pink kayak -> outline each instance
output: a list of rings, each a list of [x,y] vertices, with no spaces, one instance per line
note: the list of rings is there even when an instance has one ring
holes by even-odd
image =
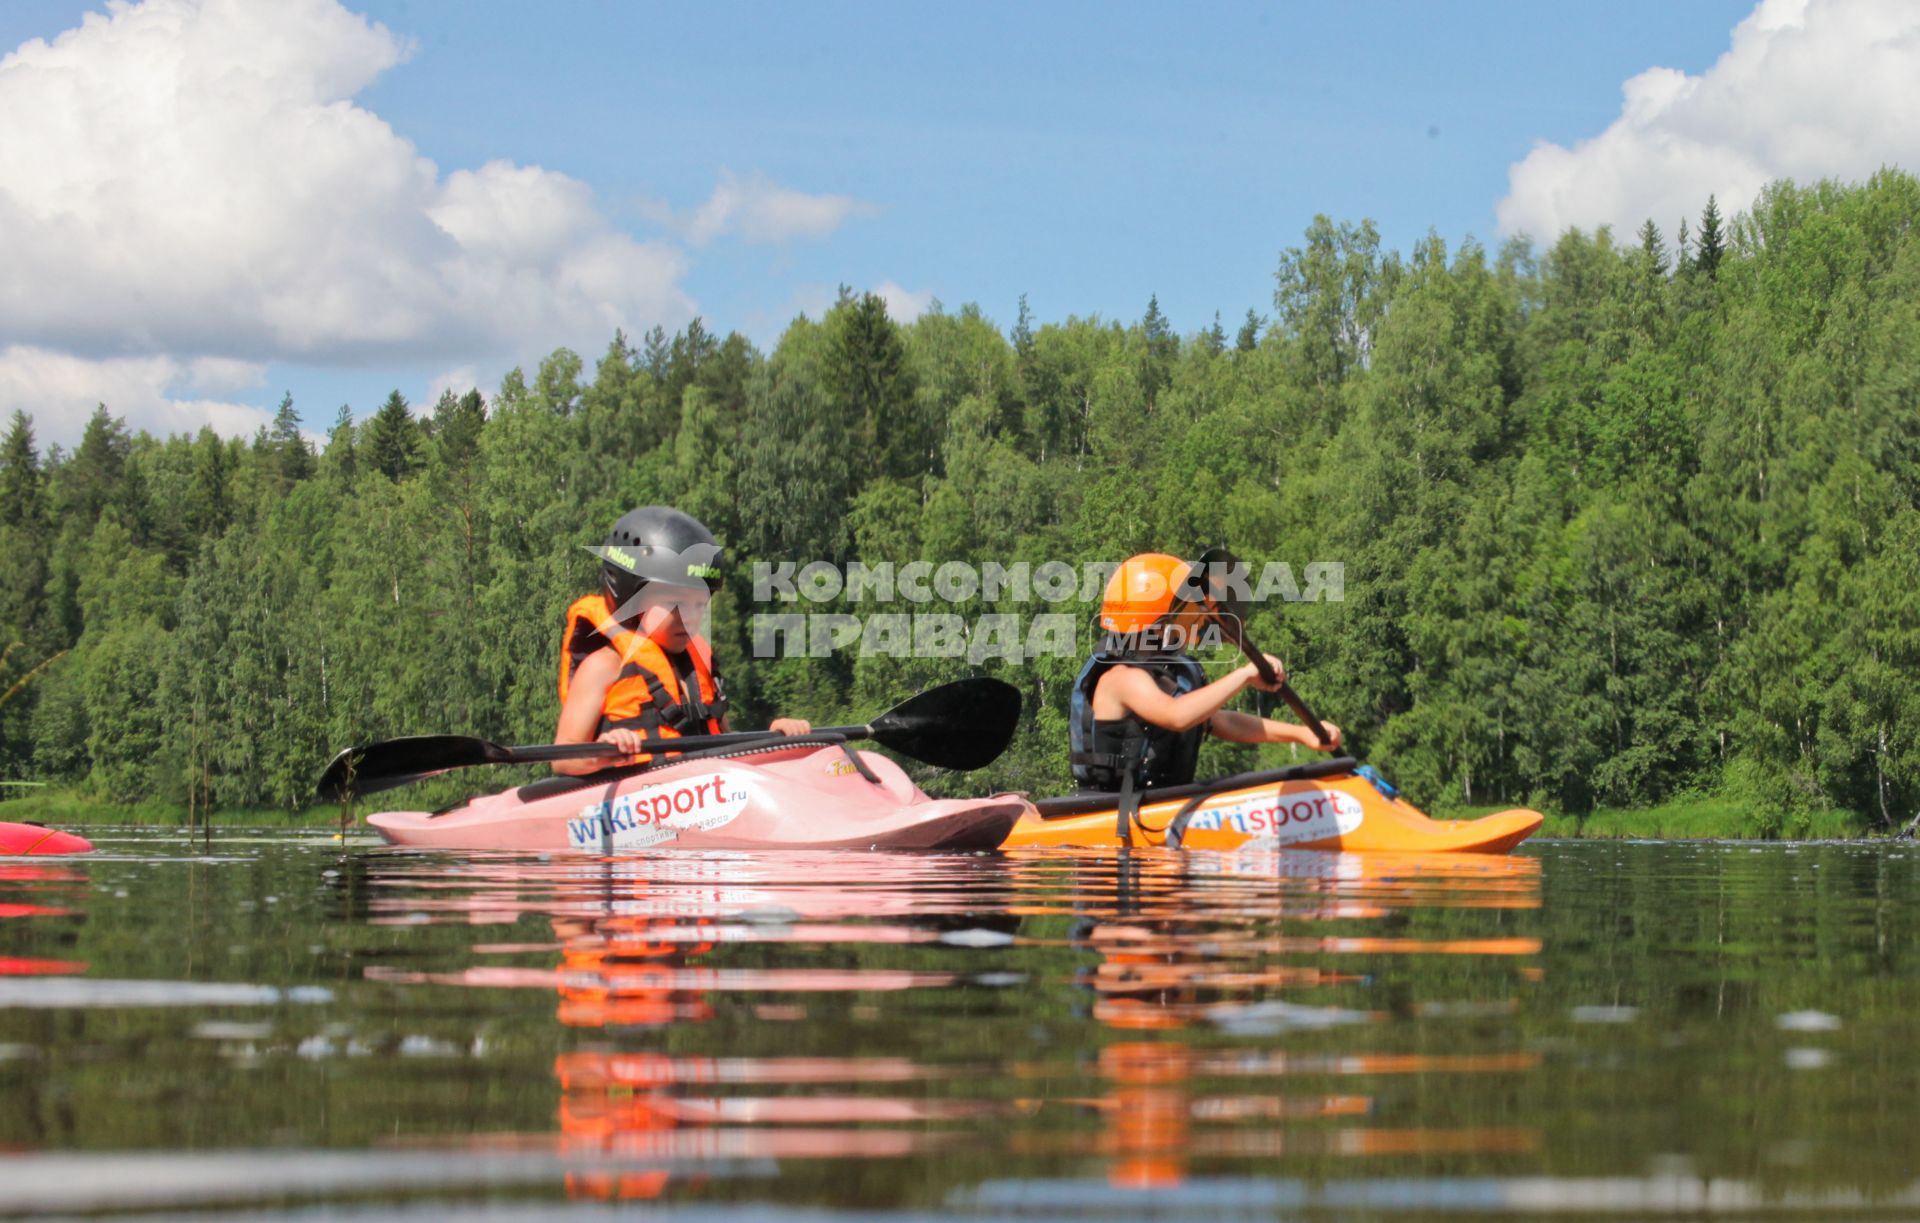
[[[837,746],[799,745],[717,758],[692,759],[642,771],[617,771],[602,777],[555,777],[436,813],[386,812],[369,815],[367,820],[389,843],[415,847],[616,853],[647,849],[817,849],[984,850],[998,847],[1030,805],[1019,795],[940,800],[927,797],[890,758]]]

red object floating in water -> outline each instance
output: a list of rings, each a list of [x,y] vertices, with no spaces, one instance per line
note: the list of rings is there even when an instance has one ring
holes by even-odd
[[[0,976],[47,975],[71,975],[85,972],[88,966],[85,962],[77,962],[15,957],[0,957]]]
[[[0,856],[11,855],[45,856],[91,852],[93,848],[90,842],[81,837],[35,824],[0,822]]]

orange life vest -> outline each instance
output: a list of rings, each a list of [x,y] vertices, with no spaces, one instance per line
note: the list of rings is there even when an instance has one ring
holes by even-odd
[[[623,664],[604,698],[598,732],[621,727],[636,729],[649,739],[720,733],[727,706],[720,679],[711,670],[711,647],[701,637],[691,636],[684,658],[693,674],[685,677],[657,642],[614,621],[605,595],[596,593],[579,598],[568,609],[559,668],[559,696],[564,705],[573,675],[581,663],[594,652],[610,645],[619,652]]]

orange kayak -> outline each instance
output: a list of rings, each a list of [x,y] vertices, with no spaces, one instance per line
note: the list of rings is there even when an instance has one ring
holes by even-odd
[[[1544,817],[1536,811],[1515,808],[1471,820],[1434,820],[1383,785],[1361,774],[1353,758],[1337,758],[1142,793],[1135,816],[1123,825],[1118,814],[1119,795],[1108,793],[1081,794],[1041,800],[1016,823],[1003,848],[1062,846],[1164,846],[1189,849],[1236,850],[1248,846],[1350,851],[1507,853],[1541,827]]]

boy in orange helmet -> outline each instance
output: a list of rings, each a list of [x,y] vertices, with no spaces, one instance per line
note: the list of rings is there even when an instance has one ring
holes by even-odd
[[[1190,582],[1196,567],[1165,553],[1145,553],[1129,558],[1111,575],[1105,589],[1099,624],[1109,636],[1083,667],[1072,693],[1070,762],[1075,782],[1084,790],[1129,792],[1192,783],[1200,744],[1205,734],[1240,743],[1296,743],[1320,751],[1333,751],[1342,743],[1339,727],[1323,722],[1328,739],[1324,743],[1305,727],[1222,708],[1245,687],[1278,692],[1286,677],[1279,660],[1267,655],[1276,679],[1268,684],[1250,662],[1209,683],[1200,665],[1180,648],[1219,621],[1219,612],[1200,601]]]

